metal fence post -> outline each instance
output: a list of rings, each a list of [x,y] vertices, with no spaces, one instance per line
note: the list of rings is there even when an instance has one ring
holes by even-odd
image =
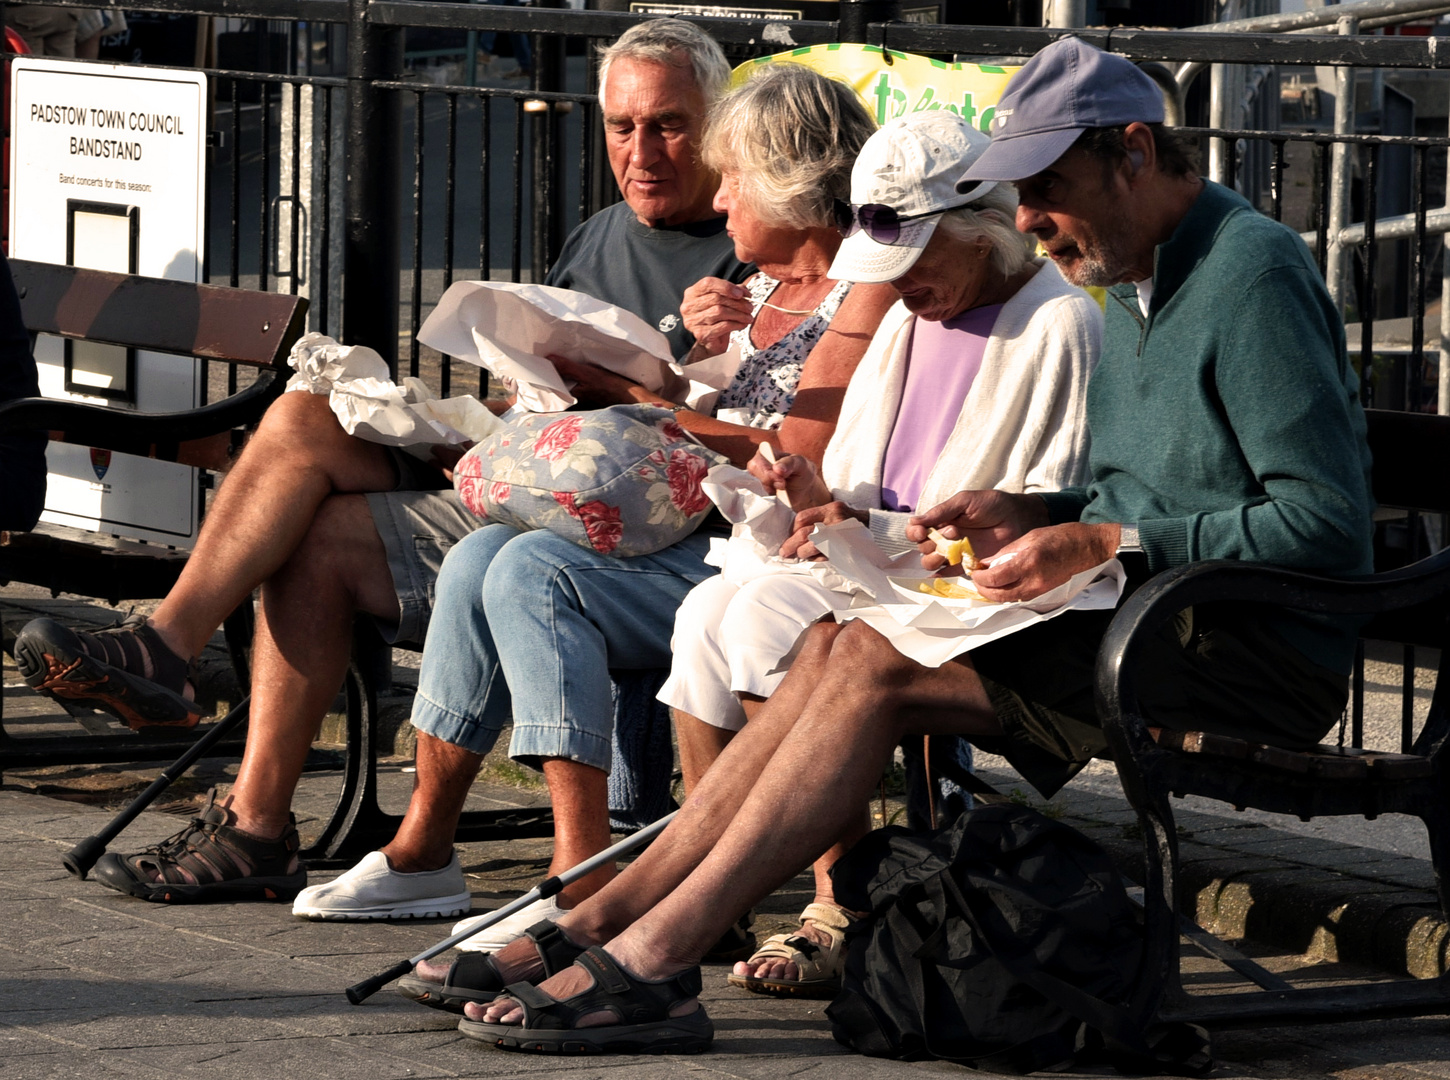
[[[1441,308],[1437,376],[1437,412],[1442,415],[1450,413],[1450,272],[1443,272],[1442,279]],[[1442,234],[1442,246],[1444,250],[1444,267],[1450,271],[1450,232]],[[1444,203],[1450,206],[1450,154],[1447,154],[1446,171],[1446,196]],[[1445,524],[1450,527],[1450,517],[1446,517]]]
[[[348,31],[347,112],[345,159],[346,211],[342,275],[343,290],[342,331],[348,344],[370,346],[386,359],[396,374],[398,346],[400,267],[399,256],[399,219],[400,107],[395,93],[375,89],[373,80],[398,78],[403,68],[403,30],[373,25],[367,20],[368,0],[351,0]]]
[[[1349,252],[1340,239],[1342,231],[1349,223],[1351,208],[1351,148],[1342,142],[1334,142],[1331,152],[1328,243],[1325,274],[1328,290],[1337,310],[1344,314],[1347,300],[1346,281]],[[1341,66],[1337,70],[1334,130],[1336,135],[1349,134],[1354,131],[1355,97],[1355,68]],[[1338,21],[1337,28],[1339,35],[1350,36],[1358,33],[1358,19],[1343,16]]]
[[[563,137],[564,119],[571,107],[568,103],[532,101],[525,106],[531,116],[532,170],[534,185],[531,242],[532,281],[541,282],[563,245],[564,201],[564,184],[558,168],[563,159]],[[534,89],[547,92],[564,91],[564,37],[555,34],[532,36]],[[565,8],[565,0],[526,0],[527,6],[542,8]]]
[[[868,41],[867,28],[870,23],[891,21],[900,18],[900,6],[897,0],[840,0],[839,6],[838,40],[842,42],[869,44],[882,44]]]

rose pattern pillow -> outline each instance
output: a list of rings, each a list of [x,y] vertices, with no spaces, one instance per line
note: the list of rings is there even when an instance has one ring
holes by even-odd
[[[660,551],[693,532],[712,505],[700,486],[707,471],[727,458],[691,440],[669,410],[645,405],[616,405],[603,410],[526,415],[471,449],[454,468],[454,484],[465,506],[477,516],[525,530],[546,529],[602,554],[627,557]]]

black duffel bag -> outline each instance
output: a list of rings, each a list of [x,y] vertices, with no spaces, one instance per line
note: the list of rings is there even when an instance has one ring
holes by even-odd
[[[1126,1072],[1171,1072],[1196,1076],[1211,1066],[1206,1032],[1190,1025],[1150,1025],[1159,992],[1141,986],[1144,949],[1141,919],[1107,853],[1083,834],[1024,806],[1000,805],[971,810],[937,832],[917,832],[894,826],[872,832],[832,869],[837,903],[871,913],[849,930],[842,990],[827,1010],[836,1040],[865,1054],[906,1060],[941,1059],[981,1068],[1019,1072],[1109,1063]]]

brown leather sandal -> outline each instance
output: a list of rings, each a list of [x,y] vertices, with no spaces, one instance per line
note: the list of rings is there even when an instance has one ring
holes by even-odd
[[[216,803],[217,790],[211,789],[206,806],[186,828],[157,845],[135,855],[105,854],[97,863],[92,875],[103,885],[151,902],[178,903],[219,900],[261,900],[290,901],[306,884],[306,873],[296,858],[301,842],[293,819],[279,839],[263,839],[230,825],[231,812]]]

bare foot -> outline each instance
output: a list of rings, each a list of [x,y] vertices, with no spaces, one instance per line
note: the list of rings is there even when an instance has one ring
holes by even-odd
[[[592,973],[577,963],[538,984],[538,988],[555,1000],[563,1002],[589,991],[595,985]],[[471,1002],[465,1005],[465,1016],[469,1019],[493,1024],[510,1025],[523,1024],[524,1010],[512,999],[502,997],[486,1005]],[[580,1016],[575,1025],[577,1028],[606,1026],[620,1022],[618,1016],[611,1010],[601,1010]],[[674,1003],[668,1014],[673,1017],[690,1014],[700,1009],[698,999],[690,998]]]
[[[858,917],[863,913],[853,913],[830,900],[823,899],[818,896],[802,915],[800,928],[790,934],[788,946],[819,966],[824,962],[825,956],[840,938],[841,928],[848,919]],[[768,950],[779,952],[781,944],[778,937],[774,943],[769,942],[750,959],[736,963],[732,970],[734,977],[778,981],[797,981],[804,977],[797,962],[787,957],[775,955],[760,955]],[[830,922],[821,922],[813,913],[826,915]]]
[[[758,960],[753,957],[749,960],[737,962],[732,969],[735,975],[748,978],[793,981],[801,978],[798,966],[795,962],[779,957],[766,957]],[[823,950],[829,950],[831,943],[831,935],[813,920],[804,921],[798,930],[792,933],[792,938],[803,938]]]
[[[521,936],[493,954],[493,962],[505,984],[523,981],[532,983],[544,975],[543,960],[533,939],[526,936]],[[438,962],[422,961],[414,967],[414,974],[425,981],[443,985],[451,966],[451,962]]]

